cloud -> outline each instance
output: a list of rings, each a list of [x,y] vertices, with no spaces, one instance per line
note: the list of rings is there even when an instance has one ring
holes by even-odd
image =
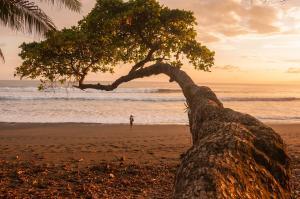
[[[275,8],[266,6],[260,6],[257,5],[253,6],[245,12],[247,16],[248,20],[247,21],[248,29],[256,32],[257,33],[266,34],[264,33],[269,33],[280,32],[280,28],[274,25],[277,20],[279,19]]]
[[[300,58],[297,59],[297,58],[293,59],[287,59],[284,61],[289,62],[296,63],[300,63]]]
[[[277,15],[277,10],[273,7],[266,5],[262,5],[244,6],[241,2],[232,0],[212,0],[208,1],[200,1],[194,6],[193,10],[198,17],[198,22],[200,26],[211,29],[215,32],[229,37],[252,33],[263,34],[278,32],[280,31],[280,28],[274,25],[277,20],[279,19]]]
[[[0,43],[0,47],[3,47],[7,45],[4,43]]]
[[[254,3],[251,5],[242,0],[184,0],[186,1],[178,0],[160,0],[167,5],[173,7],[182,8],[193,11],[196,15],[200,33],[207,34],[203,39],[204,42],[212,42],[219,41],[215,38],[226,37],[232,37],[249,34],[264,34],[277,33],[281,31],[278,23],[279,19],[279,7],[270,4]]]
[[[225,65],[223,66],[215,66],[214,68],[218,70],[226,71],[231,72],[236,72],[241,71],[239,67],[237,66],[229,65]]]
[[[202,41],[206,43],[211,43],[220,41],[220,38],[210,33],[207,33],[199,31],[200,33],[198,35],[199,40]]]
[[[296,73],[296,74],[300,73],[300,67],[296,68],[297,67],[290,67],[289,69],[288,67],[287,73]]]

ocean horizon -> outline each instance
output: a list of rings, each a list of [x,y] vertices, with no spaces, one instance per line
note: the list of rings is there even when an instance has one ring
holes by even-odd
[[[135,115],[135,124],[188,124],[188,121],[185,104],[185,99],[180,89],[176,83],[160,82],[144,82],[138,81],[125,84],[113,91],[108,92],[90,89],[84,90],[85,91],[68,86],[62,86],[50,88],[40,92],[37,87],[40,81],[0,80],[0,122],[53,123],[67,123],[65,122],[83,123],[128,124],[130,114]],[[202,84],[211,88],[222,102],[226,108],[231,108],[237,111],[250,114],[264,122],[271,123],[300,123],[300,87],[296,85],[282,84],[250,84],[208,83],[210,84]]]

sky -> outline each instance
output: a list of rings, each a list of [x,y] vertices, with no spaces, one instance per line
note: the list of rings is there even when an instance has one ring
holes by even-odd
[[[273,84],[279,83],[296,84],[300,84],[300,0],[288,0],[282,3],[280,0],[270,0],[267,4],[262,0],[166,0],[160,0],[161,3],[172,8],[178,8],[193,11],[197,19],[198,24],[196,28],[198,33],[198,40],[216,53],[215,58],[215,65],[210,72],[195,71],[191,66],[186,65],[182,68],[197,82],[220,83],[249,83],[258,84],[262,83]],[[5,55],[6,63],[0,63],[0,80],[12,80],[15,67],[19,66],[22,62],[18,55],[20,49],[17,47],[23,42],[39,41],[43,39],[41,36],[17,32],[5,27],[0,26],[0,47]],[[39,5],[52,19],[58,28],[69,27],[75,24],[87,14],[88,14],[95,4],[95,0],[82,0],[83,7],[81,13],[74,13],[59,6],[52,6],[44,3]],[[124,74],[129,70],[128,66],[117,66],[115,74],[92,74],[88,76],[87,80],[96,81],[111,81]],[[161,76],[146,79],[149,81],[164,81],[168,78]]]

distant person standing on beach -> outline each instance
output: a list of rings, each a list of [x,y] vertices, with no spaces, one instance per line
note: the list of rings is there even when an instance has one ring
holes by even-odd
[[[132,128],[134,120],[134,116],[132,115],[131,114],[129,119],[130,121],[130,127]]]

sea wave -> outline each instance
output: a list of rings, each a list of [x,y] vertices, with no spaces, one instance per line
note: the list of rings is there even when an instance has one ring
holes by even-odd
[[[181,102],[185,101],[185,99],[181,97],[175,97],[169,98],[171,97],[166,98],[160,97],[146,97],[148,98],[142,97],[144,98],[136,97],[121,97],[123,96],[117,97],[103,97],[99,96],[89,97],[76,96],[64,97],[59,97],[55,96],[51,97],[47,96],[37,96],[31,97],[17,96],[19,97],[11,96],[0,96],[0,101],[7,100],[21,100],[19,101],[28,100],[75,100],[86,101],[90,100],[105,101],[136,101],[155,102]]]
[[[82,90],[72,87],[51,87],[47,88],[42,91],[39,91],[37,87],[0,87],[0,93],[8,93],[12,92],[16,93],[17,92],[28,93],[32,92],[47,93],[182,93],[182,89],[170,88],[118,88],[112,91],[105,91],[92,89],[88,89]],[[249,91],[235,90],[214,90],[214,92],[219,93],[237,93],[244,94],[249,93]]]
[[[104,91],[89,89],[83,91],[79,89],[70,87],[61,87],[49,88],[43,91],[38,91],[37,87],[0,87],[0,101],[7,100],[84,100],[113,101],[134,101],[157,102],[184,102],[185,100],[180,89],[174,88],[119,88],[113,91]],[[278,96],[275,95],[267,97],[265,96],[261,96],[257,93],[256,95],[252,97],[243,95],[239,92],[228,97],[221,94],[218,95],[220,100],[224,102],[285,102],[300,101],[299,95],[293,96],[291,95],[282,97],[282,93]]]
[[[294,97],[224,97],[222,98],[221,96],[221,101],[230,101],[235,102],[233,101],[240,102],[248,102],[246,101],[253,102],[257,102],[261,101],[266,102],[274,102],[278,101],[281,102],[296,101],[300,101],[300,98]]]
[[[26,92],[24,93],[33,92],[38,92],[43,93],[41,92],[49,93],[47,92],[58,93],[69,93],[67,92],[74,93],[182,93],[181,89],[157,88],[118,88],[112,91],[104,91],[92,89],[81,90],[76,88],[68,87],[60,87],[48,88],[42,91],[39,91],[37,87],[0,87],[0,93],[21,92]]]
[[[135,101],[156,102],[184,102],[185,98],[182,96],[160,96],[154,95],[156,96],[150,95],[119,95],[115,94],[111,95],[100,95],[102,94],[94,95],[84,95],[84,93],[80,95],[36,95],[32,96],[20,95],[14,95],[0,96],[0,101],[7,100],[80,100],[85,101],[89,100],[106,101]],[[300,101],[300,98],[292,97],[280,97],[276,98],[260,97],[252,97],[254,98],[246,97],[220,97],[220,100],[224,102],[283,102]]]

